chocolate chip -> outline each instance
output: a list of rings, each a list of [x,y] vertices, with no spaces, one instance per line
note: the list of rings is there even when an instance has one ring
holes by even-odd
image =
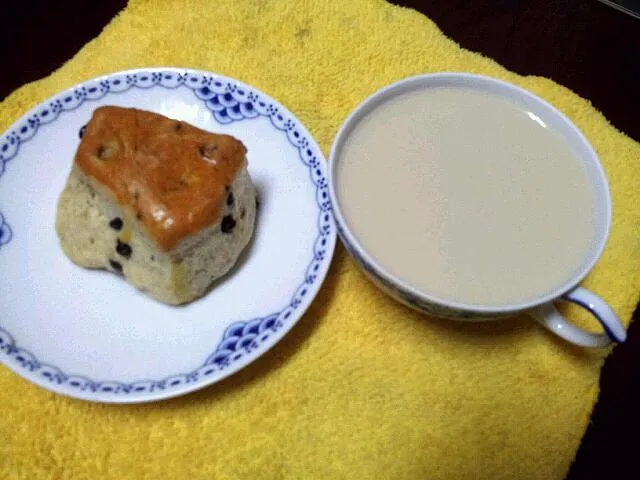
[[[126,258],[130,258],[132,254],[132,249],[129,244],[122,242],[121,242],[119,238],[117,241],[116,250],[118,254]]]
[[[123,226],[123,222],[121,218],[119,217],[115,217],[109,222],[109,226],[113,229],[117,231],[121,230]]]
[[[118,149],[118,145],[114,142],[109,142],[109,143],[101,145],[97,148],[95,155],[97,159],[102,160],[108,160]]]
[[[199,148],[199,152],[201,156],[207,160],[212,160],[214,152],[219,148],[215,145],[201,145]]]
[[[232,216],[231,215],[227,215],[223,217],[221,224],[221,231],[224,233],[231,233],[235,227],[236,226],[236,222]]]
[[[121,274],[123,273],[123,269],[122,265],[118,262],[110,259],[109,262],[110,265],[112,269]]]
[[[234,199],[233,192],[229,192],[227,198],[226,202],[227,206],[233,206],[234,202]]]
[[[87,127],[87,125],[83,125],[79,130],[78,134],[80,139],[82,139],[86,131]]]
[[[136,218],[139,220],[142,220],[143,218],[143,217],[142,213],[138,211],[136,214]]]
[[[96,153],[97,158],[103,160],[105,157],[107,153],[107,149],[105,146],[101,145],[98,149]]]

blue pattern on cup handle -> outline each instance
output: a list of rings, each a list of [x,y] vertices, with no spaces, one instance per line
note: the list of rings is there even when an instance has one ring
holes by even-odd
[[[577,304],[592,313],[604,329],[605,333],[599,334],[588,332],[568,322],[551,303],[543,305],[531,311],[531,315],[541,324],[557,335],[570,342],[580,346],[589,347],[604,347],[613,342],[623,343],[626,339],[626,332],[620,320],[612,308],[603,300],[591,291],[581,287],[577,287],[563,295],[560,299]]]

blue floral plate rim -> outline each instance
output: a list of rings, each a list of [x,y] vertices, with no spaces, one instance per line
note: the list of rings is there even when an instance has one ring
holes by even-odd
[[[49,363],[39,355],[20,346],[0,318],[0,361],[23,378],[51,391],[80,399],[111,403],[140,403],[175,397],[203,388],[231,375],[258,358],[277,343],[294,326],[310,305],[326,277],[334,251],[337,236],[328,193],[328,166],[322,151],[306,128],[291,112],[261,90],[227,76],[195,69],[170,67],[147,67],[115,72],[96,77],[75,85],[38,104],[10,126],[0,137],[0,192],[8,163],[19,160],[20,147],[52,123],[83,104],[132,89],[164,88],[168,91],[186,87],[202,102],[218,124],[246,121],[262,116],[269,119],[275,132],[284,135],[309,173],[308,177],[315,191],[317,209],[317,233],[303,279],[292,293],[290,302],[279,311],[230,324],[202,364],[187,372],[179,372],[155,379],[143,379],[133,382],[122,382],[115,379],[97,379],[66,372]],[[6,245],[15,240],[15,229],[10,218],[3,214],[0,202],[0,257]]]

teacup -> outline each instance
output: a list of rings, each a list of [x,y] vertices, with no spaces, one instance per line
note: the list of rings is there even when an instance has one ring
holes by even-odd
[[[528,314],[557,335],[572,343],[587,347],[600,347],[625,340],[626,334],[624,327],[610,306],[599,297],[579,285],[601,256],[609,235],[612,211],[610,191],[603,168],[596,154],[584,136],[567,117],[548,103],[524,89],[500,80],[484,76],[462,73],[439,73],[414,76],[397,82],[383,88],[364,100],[349,116],[341,127],[333,143],[330,156],[329,190],[339,235],[347,250],[372,281],[385,292],[408,306],[434,316],[467,321],[488,320],[519,315],[524,313]],[[407,105],[417,105],[414,109],[421,122],[432,126],[434,130],[443,131],[442,122],[448,122],[438,117],[438,111],[446,113],[448,105],[463,112],[468,100],[469,115],[479,115],[489,123],[496,122],[499,127],[503,117],[490,117],[509,111],[510,105],[516,107],[546,130],[536,130],[536,135],[550,134],[549,145],[557,142],[558,153],[564,147],[578,163],[580,172],[584,172],[584,180],[589,187],[592,203],[582,205],[576,200],[581,207],[576,215],[588,214],[590,219],[589,241],[580,243],[585,249],[574,263],[566,266],[572,269],[557,282],[542,285],[543,289],[533,296],[517,298],[517,285],[511,301],[507,297],[491,302],[482,300],[482,292],[471,302],[445,295],[415,282],[415,278],[411,280],[389,266],[392,262],[380,261],[381,255],[374,255],[366,245],[375,245],[372,241],[367,242],[362,229],[358,232],[352,227],[360,222],[358,215],[365,215],[351,203],[360,193],[346,194],[341,192],[339,187],[341,176],[350,175],[357,177],[358,171],[346,174],[342,162],[349,162],[349,155],[358,155],[357,145],[367,141],[366,128],[370,128],[371,141],[375,143],[386,134],[383,126],[401,121],[399,98]],[[555,309],[554,302],[560,300],[570,301],[586,309],[594,315],[605,330],[602,334],[588,332],[569,322]],[[449,214],[457,211],[455,200],[444,195],[444,201],[435,201],[424,206],[431,214],[431,221],[458,221]],[[398,158],[389,158],[387,167],[380,159],[374,173],[366,172],[374,179],[384,177],[387,173],[394,178],[393,191],[402,190],[402,184],[398,185],[400,176],[392,175],[395,161],[402,162],[403,148],[396,148]],[[439,266],[444,281],[454,290],[462,283],[462,278],[446,270],[449,264],[453,265],[455,258],[450,257]],[[557,254],[553,242],[546,245],[532,238],[532,251],[542,252],[541,256],[526,261],[547,260]],[[521,167],[516,164],[513,169],[527,171],[531,178],[542,174],[537,170],[537,164],[525,155],[527,164]],[[540,155],[540,169],[542,169],[543,160],[564,168],[564,159],[559,160],[544,150]],[[396,246],[393,241],[402,238],[395,233],[385,240],[392,252],[386,258],[393,258],[393,251],[403,247],[406,242],[398,241]],[[425,158],[438,150],[439,137],[429,138],[425,148]],[[509,203],[526,205],[527,199],[506,198],[494,200],[493,206],[505,204],[510,209]],[[430,95],[434,90],[444,88],[452,98],[421,97],[417,95]],[[495,110],[478,112],[486,97],[496,101]],[[467,290],[473,291],[474,271],[466,273]],[[510,136],[508,148],[505,152],[518,152],[518,143]],[[459,134],[473,137],[473,129],[481,126],[477,123]],[[381,120],[373,118],[383,105],[387,117]],[[409,212],[416,222],[421,222],[421,211]],[[526,184],[528,176],[517,172],[515,177]],[[389,135],[405,132],[400,128],[389,128]],[[361,194],[370,197],[385,193],[365,191]],[[536,197],[534,189],[532,206],[543,196],[544,192]],[[444,248],[444,255],[454,255],[456,250]],[[523,121],[517,112],[508,114],[514,116],[512,120]],[[411,125],[412,135],[420,137],[421,133]],[[462,159],[462,164],[474,161],[472,151],[469,159]],[[480,188],[470,178],[464,178],[474,188]],[[433,105],[433,119],[423,119],[430,114],[430,105]],[[461,177],[468,173],[463,169],[451,171],[459,172]],[[521,228],[535,228],[535,223],[529,223]],[[484,285],[483,291],[491,292],[491,285]],[[485,278],[479,275],[476,282],[485,282]],[[509,135],[509,126],[505,125],[504,135]],[[426,176],[432,175],[427,169],[420,174]],[[514,279],[523,272],[514,270]],[[449,141],[449,146],[455,150],[455,142]],[[425,101],[426,108],[422,108],[418,101]],[[547,149],[547,137],[539,137],[546,139],[542,143]],[[545,221],[532,215],[533,221]],[[466,96],[455,97],[462,90]],[[519,266],[516,252],[511,252]],[[429,104],[431,98],[440,104]],[[478,248],[478,255],[483,255],[482,248]],[[423,134],[427,137],[434,132],[430,131]],[[350,169],[359,168],[355,162]],[[498,98],[509,102],[499,103]],[[478,140],[483,146],[484,137]],[[496,145],[497,152],[503,146]],[[508,216],[510,212],[506,209],[504,214]],[[474,231],[470,230],[469,235],[474,236]],[[565,203],[557,208],[566,208]],[[500,222],[500,215],[496,212],[496,216]],[[407,95],[414,95],[409,101]],[[530,142],[531,138],[521,137]],[[439,212],[443,207],[448,210]],[[372,218],[372,212],[366,213]],[[369,152],[375,157],[376,152]]]

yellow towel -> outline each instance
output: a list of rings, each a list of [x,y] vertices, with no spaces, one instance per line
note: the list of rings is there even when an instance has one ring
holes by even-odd
[[[567,472],[584,431],[598,391],[599,370],[606,352],[572,348],[526,319],[479,325],[468,325],[426,318],[391,301],[371,285],[339,246],[328,280],[308,313],[284,340],[258,361],[225,381],[186,397],[149,405],[119,406],[86,403],[57,396],[33,385],[0,367],[0,479],[87,479],[190,478],[328,479],[341,478],[410,479],[559,479]],[[52,76],[14,91],[0,106],[0,130],[4,130],[25,111],[56,92],[97,75],[128,68],[148,66],[182,66],[218,72],[255,85],[286,105],[306,124],[327,154],[333,137],[350,110],[378,87],[412,74],[448,70],[484,73],[514,82],[549,100],[572,118],[600,154],[611,183],[615,211],[611,237],[604,256],[585,284],[608,300],[628,325],[640,288],[640,211],[637,206],[640,177],[640,145],[615,130],[588,102],[545,78],[523,77],[510,73],[489,59],[461,49],[423,15],[379,1],[211,0],[131,1],[129,6],[95,39]]]

